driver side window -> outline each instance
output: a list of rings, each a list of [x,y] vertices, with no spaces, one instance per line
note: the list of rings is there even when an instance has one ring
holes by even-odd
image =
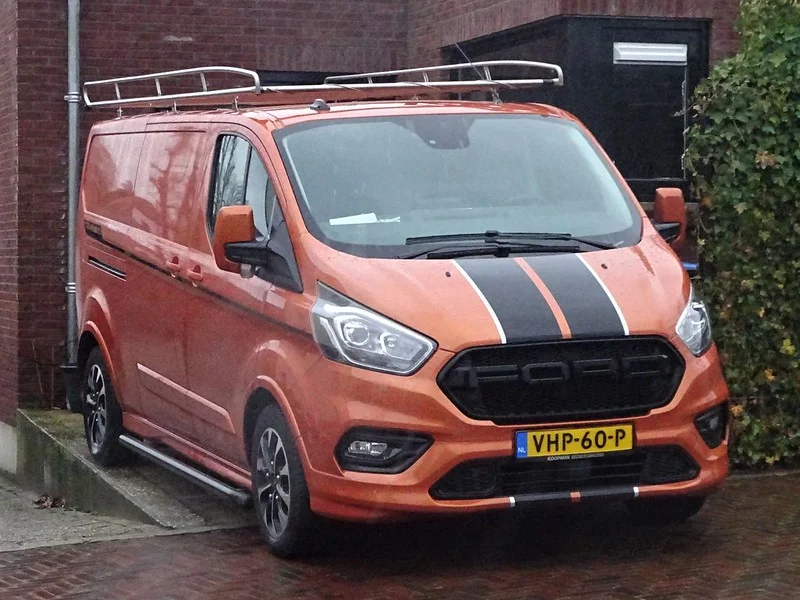
[[[246,205],[252,207],[258,239],[269,239],[283,220],[283,216],[276,195],[274,186],[271,181],[263,161],[254,147],[245,139],[237,135],[225,134],[218,139],[215,156],[214,179],[208,212],[209,231],[213,234],[217,214],[221,208],[227,206]]]

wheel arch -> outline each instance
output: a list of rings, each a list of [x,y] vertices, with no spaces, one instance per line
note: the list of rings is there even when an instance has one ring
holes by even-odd
[[[82,377],[89,355],[94,347],[99,347],[107,370],[111,378],[111,382],[116,390],[120,390],[117,372],[109,344],[113,340],[112,330],[108,316],[107,303],[102,290],[96,289],[86,297],[83,308],[83,320],[80,337],[78,343],[78,361],[79,371]]]
[[[77,364],[80,372],[82,373],[87,363],[91,351],[96,347],[100,347],[97,337],[92,329],[85,329],[82,333],[79,340],[77,358]]]
[[[299,442],[301,437],[298,425],[287,399],[273,379],[261,376],[257,378],[250,390],[243,414],[242,421],[242,427],[243,447],[246,459],[250,460],[252,436],[259,416],[265,407],[271,405],[277,405],[283,414],[295,440]],[[308,461],[302,443],[298,443],[298,449],[304,461]]]
[[[242,427],[245,457],[250,460],[252,448],[252,439],[256,424],[261,413],[267,406],[277,403],[273,396],[263,387],[257,387],[250,395],[245,407],[243,419],[243,429]]]

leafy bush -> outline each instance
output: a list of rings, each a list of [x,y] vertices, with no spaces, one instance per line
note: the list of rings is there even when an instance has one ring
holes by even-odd
[[[732,455],[733,464],[750,467],[800,464],[800,0],[743,0],[740,27],[742,43],[740,53],[718,65],[695,93],[686,164],[694,174],[694,189],[701,202],[700,244],[703,294],[712,308],[715,338],[721,351],[733,401],[732,410],[735,437]]]

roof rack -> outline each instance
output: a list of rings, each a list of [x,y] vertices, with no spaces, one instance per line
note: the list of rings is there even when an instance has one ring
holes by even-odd
[[[193,68],[86,82],[83,87],[83,99],[88,108],[166,108],[182,106],[220,106],[225,105],[256,106],[306,103],[321,98],[327,101],[344,101],[426,96],[479,91],[488,91],[496,95],[500,90],[528,88],[550,85],[563,86],[563,71],[557,64],[514,60],[496,60],[328,77],[322,85],[263,85],[256,71],[234,67],[216,66]],[[535,69],[547,75],[534,78],[519,77],[494,79],[490,70],[498,68],[507,69],[513,67],[521,70]],[[213,90],[209,84],[209,75],[229,81],[235,79],[242,80],[240,84]],[[463,77],[466,71],[477,75],[478,79],[460,80],[435,80],[431,78],[454,72]],[[193,90],[167,93],[163,90],[165,79],[180,90]],[[134,95],[123,95],[122,87],[135,87]],[[138,95],[145,87],[154,91]]]

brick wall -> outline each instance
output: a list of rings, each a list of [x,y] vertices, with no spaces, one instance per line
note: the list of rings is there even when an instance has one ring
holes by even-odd
[[[737,40],[733,25],[738,15],[738,0],[487,0],[409,0],[409,60],[413,65],[431,64],[441,61],[439,48],[557,15],[603,15],[649,17],[714,18],[712,26],[711,59],[713,63],[735,52]]]
[[[17,374],[19,400],[25,404],[49,406],[55,399],[60,381],[57,368],[63,357],[61,346],[64,329],[64,286],[66,190],[66,107],[63,97],[66,91],[66,26],[65,3],[57,0],[18,1],[18,205],[18,355]]]
[[[7,1],[0,4],[0,362],[3,366],[0,370],[0,421],[10,422],[17,399],[17,293],[17,184],[17,118],[16,103],[17,87],[16,80],[17,70],[16,47],[16,3]]]
[[[168,2],[153,0],[83,0],[82,13],[83,76],[87,79],[136,73],[153,69],[178,68],[213,63],[276,70],[338,71],[383,69],[404,64],[406,52],[406,3],[402,0],[342,0],[321,2],[314,0],[175,0]]]

